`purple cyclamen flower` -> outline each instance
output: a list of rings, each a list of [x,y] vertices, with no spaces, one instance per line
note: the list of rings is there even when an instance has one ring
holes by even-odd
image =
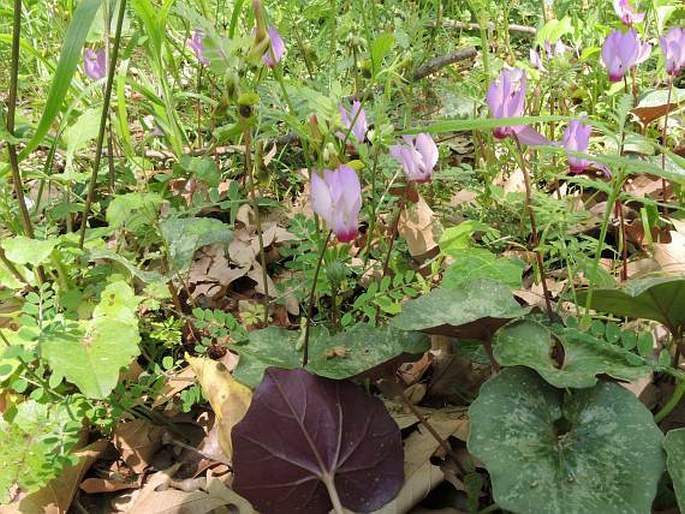
[[[619,17],[624,25],[631,26],[635,23],[641,23],[645,17],[645,13],[639,13],[633,8],[628,0],[613,0],[613,6],[616,13]]]
[[[322,217],[341,242],[350,242],[355,238],[358,230],[358,223],[357,218],[361,208],[361,187],[359,179],[354,169],[344,164],[335,170],[323,170],[323,177],[313,171],[311,178],[311,192],[312,206],[315,213]]]
[[[270,26],[267,30],[270,39],[270,43],[266,51],[262,57],[263,62],[270,68],[274,68],[281,62],[285,49],[285,44],[276,27]]]
[[[615,29],[607,36],[601,50],[601,57],[608,71],[609,79],[613,82],[620,81],[631,68],[644,61],[648,58],[651,51],[651,45],[640,43],[636,29],[632,29],[625,33]]]
[[[86,48],[84,52],[84,70],[87,76],[93,80],[98,81],[107,75],[107,68],[104,49],[99,49],[96,51]]]
[[[438,159],[438,149],[435,143],[429,134],[425,133],[420,133],[416,137],[406,136],[403,137],[405,144],[394,145],[390,147],[390,154],[402,165],[408,180],[420,183],[430,181],[433,171]]]
[[[549,40],[545,40],[544,44],[548,59],[549,58],[558,57],[563,55],[567,49],[563,42],[558,38],[553,48]]]
[[[569,151],[584,153],[587,151],[592,128],[581,120],[572,120],[569,124],[564,133],[563,140],[564,149],[567,150],[567,157],[571,174],[576,174],[580,173],[591,167],[599,169],[604,172],[607,177],[612,176],[607,167],[602,164],[568,154]]]
[[[660,45],[665,57],[665,64],[666,70],[669,75],[677,75],[685,65],[685,29],[682,27],[675,27],[670,30],[664,35],[660,37]]]
[[[532,48],[529,51],[529,57],[532,67],[541,71],[546,71],[543,63],[539,52],[536,49]]]
[[[343,125],[349,131],[352,123],[353,123],[351,131],[360,144],[364,142],[368,130],[368,126],[366,114],[359,101],[356,100],[352,102],[351,109],[349,109],[342,103],[340,104],[339,109]],[[337,135],[339,139],[345,139],[345,134],[338,132]]]
[[[194,51],[197,58],[198,62],[204,66],[208,66],[209,62],[204,53],[204,44],[203,46],[204,34],[199,30],[194,30],[192,37],[187,40],[186,44]]]
[[[526,79],[525,72],[520,69],[514,68],[503,70],[498,78],[490,84],[487,93],[487,103],[493,117],[500,118],[521,117],[524,111],[526,88]],[[530,145],[542,145],[553,144],[549,140],[531,128],[525,125],[511,126],[496,127],[493,131],[494,138],[503,139],[507,137],[516,137],[519,142]]]

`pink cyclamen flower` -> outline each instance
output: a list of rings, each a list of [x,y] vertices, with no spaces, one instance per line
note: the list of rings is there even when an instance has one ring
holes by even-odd
[[[435,143],[429,134],[425,133],[420,133],[416,137],[406,136],[403,137],[405,144],[395,145],[390,147],[390,154],[402,165],[408,180],[420,183],[430,181],[435,166],[438,160],[438,149]]]
[[[541,58],[540,53],[536,49],[532,48],[529,51],[529,57],[532,67],[541,71],[545,71],[546,70]]]
[[[343,103],[340,104],[339,109],[343,125],[349,131],[352,126],[351,131],[360,144],[364,142],[368,130],[368,126],[366,114],[359,101],[356,100],[352,102],[351,109],[348,110]],[[336,134],[339,139],[344,139],[346,134],[339,132]]]
[[[105,49],[100,49],[96,51],[86,48],[84,52],[84,70],[87,76],[96,81],[101,79],[107,75],[107,67],[105,57]]]
[[[592,128],[581,120],[572,120],[569,124],[564,133],[563,142],[564,149],[567,150],[567,157],[571,174],[576,174],[580,173],[591,167],[599,169],[604,172],[607,177],[612,176],[607,167],[602,164],[568,154],[569,151],[584,153],[587,151]]]
[[[311,190],[312,206],[315,213],[322,217],[340,242],[350,242],[355,238],[358,230],[358,223],[357,218],[361,208],[361,187],[359,179],[354,169],[344,164],[335,170],[323,170],[323,178],[315,172],[312,173],[311,182]]]
[[[613,6],[616,13],[619,17],[624,25],[631,26],[635,23],[641,23],[645,17],[645,13],[637,13],[628,0],[613,0]]]
[[[196,29],[193,33],[192,37],[188,39],[186,43],[194,52],[197,58],[198,62],[204,66],[210,65],[208,60],[204,54],[204,44],[203,46],[204,34],[200,31]]]
[[[490,84],[487,93],[487,103],[493,117],[500,118],[521,117],[524,112],[526,88],[526,79],[525,72],[520,69],[514,68],[503,70],[498,78]],[[496,127],[493,131],[494,138],[503,139],[507,137],[516,137],[519,142],[530,145],[541,145],[552,144],[549,140],[531,128],[525,125],[511,126]]]
[[[285,44],[276,27],[270,26],[267,30],[270,39],[270,43],[266,51],[262,57],[263,62],[270,68],[274,68],[281,62],[285,49]]]
[[[677,75],[685,65],[685,29],[682,27],[674,27],[664,35],[660,37],[660,45],[665,57],[665,64],[666,70],[669,75]]]
[[[637,32],[634,28],[625,33],[619,30],[613,30],[607,37],[601,49],[601,57],[607,69],[610,81],[615,82],[620,81],[631,68],[644,61],[648,58],[651,51],[651,45],[640,43]]]

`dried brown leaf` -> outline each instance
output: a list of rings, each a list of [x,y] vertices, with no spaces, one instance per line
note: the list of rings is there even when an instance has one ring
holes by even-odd
[[[154,425],[142,419],[138,419],[130,421],[118,423],[114,430],[112,441],[126,463],[135,473],[140,474],[148,467],[152,458],[161,446],[161,439],[164,428],[159,426]]]
[[[398,226],[399,234],[407,241],[409,252],[413,257],[418,257],[423,256],[438,248],[438,242],[441,228],[436,218],[435,214],[422,197],[419,196],[418,202],[407,206],[401,213]]]

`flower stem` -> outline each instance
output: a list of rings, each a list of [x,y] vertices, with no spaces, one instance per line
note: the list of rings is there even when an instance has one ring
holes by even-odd
[[[541,253],[537,247],[539,242],[537,227],[534,212],[532,205],[532,186],[530,176],[525,161],[523,149],[517,137],[514,137],[518,151],[522,172],[524,177],[525,191],[525,197],[526,201],[525,208],[528,214],[531,227],[532,243],[542,286],[546,309],[550,321],[553,321],[553,313],[549,291],[546,282],[546,278],[544,270],[544,265]]]
[[[246,173],[252,206],[254,211],[256,230],[258,238],[259,248],[260,262],[262,269],[262,276],[264,292],[264,320],[265,326],[268,322],[269,298],[268,275],[266,265],[266,257],[264,247],[261,218],[256,198],[253,166],[251,154],[252,150],[252,139],[250,127],[246,126],[243,132],[245,147],[245,163]]]
[[[379,284],[386,275],[389,267],[389,263],[395,240],[397,238],[399,231],[399,223],[402,212],[405,208],[408,190],[411,185],[411,181],[405,185],[402,195],[399,200],[398,211],[393,223],[388,243],[388,250],[384,260],[381,274],[378,280]],[[377,326],[380,322],[380,306],[377,305],[375,317]]]
[[[111,98],[114,75],[119,51],[123,21],[126,9],[126,0],[120,0],[114,41],[109,65],[99,129],[96,143],[94,164],[82,217],[79,240],[79,248],[83,248],[89,213],[95,196],[95,191],[97,183],[97,177],[101,161],[105,130],[109,116],[109,107]]]
[[[680,402],[682,398],[685,393],[685,380],[678,380],[675,388],[671,396],[668,401],[661,409],[661,410],[654,415],[654,419],[655,423],[659,423],[671,413],[674,409]]]
[[[673,87],[673,77],[669,74],[669,82],[666,106],[666,113],[665,113],[661,136],[662,151],[661,162],[662,171],[664,171],[665,173],[666,159],[667,131]],[[665,204],[667,199],[666,184],[666,180],[662,177],[662,199]]]
[[[309,359],[309,339],[311,322],[313,315],[314,302],[316,286],[320,270],[324,257],[327,246],[332,234],[332,230],[329,230],[322,246],[316,265],[312,284],[309,295],[307,317],[304,336],[303,347],[303,367],[306,367]]]
[[[8,104],[6,125],[7,131],[10,135],[14,134],[17,97],[20,41],[21,19],[22,4],[21,0],[15,0],[14,5],[12,48],[11,53],[10,87],[7,105]],[[13,185],[18,204],[25,235],[30,238],[34,238],[34,233],[29,213],[26,205],[16,146],[13,141],[8,141],[7,144]]]

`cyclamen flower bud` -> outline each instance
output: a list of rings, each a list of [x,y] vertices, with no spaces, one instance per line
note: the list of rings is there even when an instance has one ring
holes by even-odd
[[[408,180],[413,181],[418,183],[430,181],[432,176],[434,167],[438,159],[438,149],[435,143],[429,134],[425,133],[420,133],[416,137],[404,136],[405,144],[395,145],[390,147],[390,153],[403,167]]]
[[[341,119],[344,127],[349,131],[351,126],[351,132],[360,143],[364,142],[368,130],[368,126],[366,114],[359,101],[354,100],[349,110],[341,103],[339,107]],[[345,134],[338,132],[337,135],[339,139],[345,139]]]
[[[194,51],[197,58],[198,62],[204,66],[208,66],[210,62],[206,58],[204,54],[204,46],[203,44],[204,36],[202,32],[196,29],[193,33],[192,37],[187,40],[186,44]]]
[[[490,85],[487,92],[487,103],[493,117],[500,118],[521,117],[524,112],[526,88],[526,77],[524,71],[513,67],[513,69],[504,69],[497,80],[493,81]],[[507,137],[516,137],[519,142],[530,145],[545,145],[553,143],[533,129],[525,125],[511,126],[496,127],[493,131],[494,138],[503,139]]]
[[[355,239],[358,229],[358,223],[357,218],[361,208],[361,186],[357,174],[353,168],[342,164],[337,170],[323,170],[323,177],[313,171],[311,178],[311,193],[312,207],[315,213],[322,217],[340,242],[349,242]]]
[[[616,13],[620,18],[623,24],[627,26],[631,26],[635,23],[641,23],[645,17],[645,13],[640,13],[636,12],[629,2],[629,0],[613,0],[613,6]]]
[[[590,136],[592,130],[591,126],[584,124],[582,120],[572,120],[569,124],[565,131],[563,139],[564,150],[584,153],[588,149]],[[597,168],[604,172],[608,178],[612,175],[606,166],[586,159],[570,155],[567,152],[567,157],[571,174],[575,174],[580,173],[591,167]]]
[[[84,70],[87,76],[93,80],[98,81],[107,75],[107,68],[104,49],[98,49],[97,51],[87,48],[84,52]]]
[[[634,28],[625,33],[618,30],[613,30],[607,37],[602,47],[601,54],[602,59],[608,71],[609,79],[613,82],[620,81],[631,68],[644,61],[649,57],[651,50],[651,45],[640,43],[637,32]]]
[[[668,74],[673,76],[678,74],[681,69],[685,67],[685,29],[682,27],[675,27],[670,30],[664,35],[660,37],[660,45],[665,57],[665,67]]]
[[[281,62],[285,49],[285,45],[284,41],[275,27],[271,26],[267,29],[270,41],[268,48],[262,57],[263,62],[270,68],[274,68]]]

